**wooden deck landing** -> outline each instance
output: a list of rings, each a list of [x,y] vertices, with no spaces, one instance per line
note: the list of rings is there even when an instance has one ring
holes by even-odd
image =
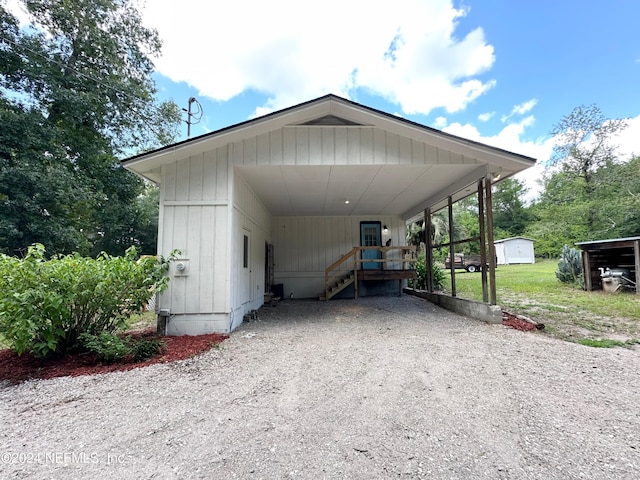
[[[359,270],[357,275],[359,280],[372,280],[376,281],[389,280],[414,279],[416,278],[416,270]]]

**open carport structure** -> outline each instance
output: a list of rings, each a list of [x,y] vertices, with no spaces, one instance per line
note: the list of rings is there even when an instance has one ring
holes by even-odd
[[[333,293],[363,295],[398,292],[398,284],[415,274],[411,269],[412,251],[405,243],[406,223],[423,215],[428,223],[432,213],[477,192],[480,198],[490,202],[491,184],[532,166],[536,160],[449,134],[331,95],[326,96],[265,116],[124,160],[123,166],[161,186],[158,254],[167,255],[176,248],[183,255],[173,266],[169,289],[158,298],[157,309],[167,334],[229,332],[238,326],[247,312],[260,308],[266,294],[276,287],[286,298],[329,298]],[[487,226],[487,244],[492,250],[490,203],[480,221]],[[490,283],[494,288],[486,300],[495,304],[495,281]],[[346,286],[340,293],[332,289],[339,283]]]

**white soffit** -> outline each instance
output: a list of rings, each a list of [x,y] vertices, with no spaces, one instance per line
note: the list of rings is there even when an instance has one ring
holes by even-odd
[[[427,165],[333,166],[235,166],[236,172],[242,176],[273,216],[401,215],[436,194],[452,182],[477,170],[478,165]]]

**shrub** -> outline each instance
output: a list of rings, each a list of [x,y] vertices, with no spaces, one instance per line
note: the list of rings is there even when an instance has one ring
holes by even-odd
[[[560,258],[556,272],[556,276],[561,282],[582,285],[582,264],[581,251],[576,249],[571,248],[567,245],[564,245]]]
[[[98,360],[105,363],[112,363],[121,361],[128,357],[135,362],[139,362],[147,360],[153,357],[161,351],[165,344],[162,340],[156,338],[132,340],[128,337],[123,338],[117,335],[109,333],[103,331],[97,335],[86,333],[81,334],[78,339],[79,346],[85,350],[96,355]]]
[[[418,255],[415,267],[417,276],[416,280],[409,280],[409,286],[413,288],[423,290],[427,288],[426,265],[426,256],[423,252]],[[445,275],[441,268],[434,264],[433,267],[433,280],[435,289],[441,289],[444,287]]]
[[[88,333],[83,333],[78,336],[78,343],[88,351],[96,355],[99,361],[107,363],[112,363],[120,361],[125,357],[131,353],[131,349],[128,339],[124,339],[116,335],[104,331],[97,335],[93,335]]]
[[[76,346],[79,336],[84,333],[99,335],[103,332],[111,333],[123,327],[131,314],[141,310],[153,295],[167,288],[168,278],[165,273],[171,260],[175,257],[176,251],[167,260],[150,257],[139,258],[134,247],[129,248],[124,257],[113,257],[104,253],[93,259],[75,254],[44,260],[45,249],[41,244],[29,247],[26,257],[22,260],[0,254],[0,333],[18,354],[28,352],[41,357],[53,354],[61,354]]]
[[[138,340],[134,343],[132,348],[133,358],[136,362],[144,361],[153,357],[160,352],[164,348],[165,344],[162,340],[155,338],[149,339],[142,339]]]

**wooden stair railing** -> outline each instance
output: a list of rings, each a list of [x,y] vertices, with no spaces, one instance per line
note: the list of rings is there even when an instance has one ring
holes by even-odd
[[[328,300],[337,294],[352,283],[355,284],[355,298],[357,298],[358,292],[357,271],[356,267],[357,263],[357,256],[358,250],[355,246],[351,251],[344,255],[330,266],[325,269],[325,291],[324,300]]]
[[[362,247],[359,246],[354,248],[331,265],[325,269],[325,289],[324,296],[319,298],[327,301],[353,283],[355,288],[354,298],[358,299],[358,270],[361,263],[381,263],[382,271],[387,271],[388,262],[393,265],[391,271],[397,270],[397,265],[401,265],[399,270],[407,270],[416,271],[410,265],[416,262],[416,246]],[[382,259],[360,259],[362,250],[373,250],[371,249],[380,250]],[[399,258],[391,258],[387,255],[393,251],[399,251]]]

